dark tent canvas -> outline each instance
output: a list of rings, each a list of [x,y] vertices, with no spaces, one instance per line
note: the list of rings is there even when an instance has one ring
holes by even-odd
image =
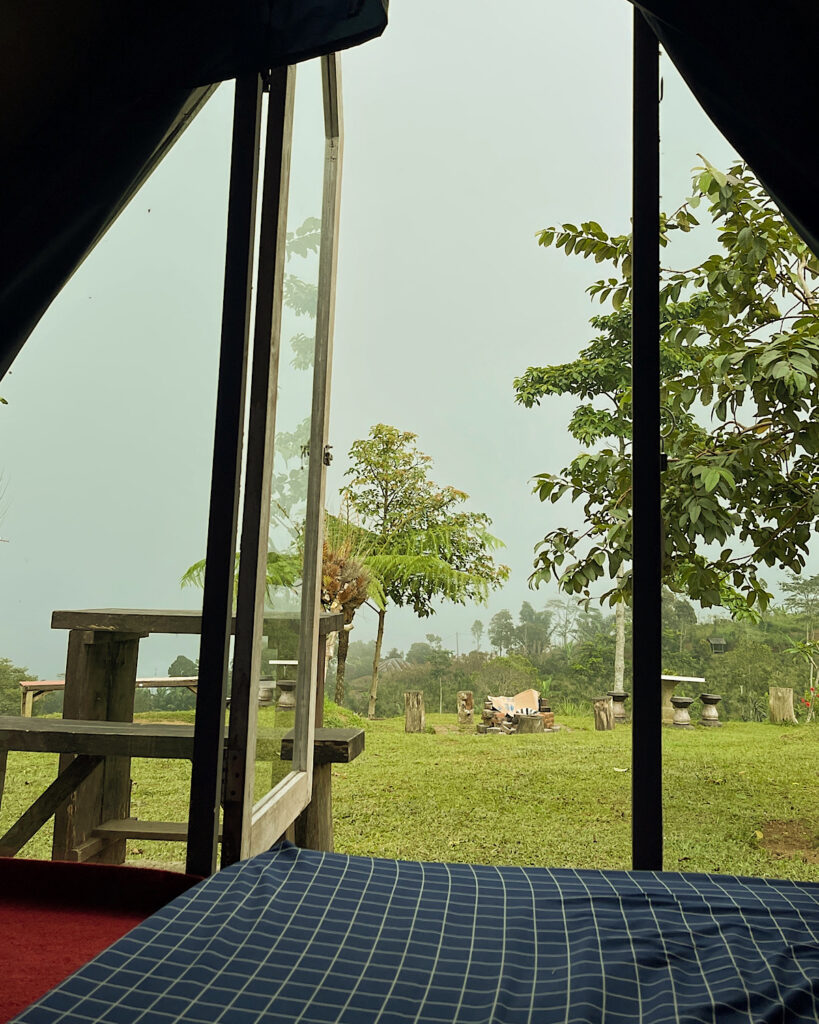
[[[0,14],[0,240],[0,377],[6,370],[48,305],[204,103],[214,85],[247,72],[262,71],[353,46],[381,33],[387,22],[383,0],[325,0],[309,4],[176,0],[172,3],[108,4],[87,0],[55,5],[4,0]]]
[[[797,0],[780,0],[776,3],[754,0],[738,5],[714,5],[701,0],[642,0],[638,6],[643,10],[662,45],[713,122],[749,164],[791,223],[815,252],[819,253],[819,193],[817,189],[815,112],[819,106],[819,75],[816,71],[815,45],[819,34],[819,6]]]

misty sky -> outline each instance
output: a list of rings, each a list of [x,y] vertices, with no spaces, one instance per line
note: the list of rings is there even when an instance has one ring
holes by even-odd
[[[567,515],[532,498],[528,479],[537,471],[560,469],[577,449],[565,429],[571,405],[557,400],[533,412],[514,406],[512,380],[529,366],[570,360],[588,339],[592,308],[583,290],[595,278],[594,267],[536,246],[535,231],[550,224],[592,218],[614,231],[627,231],[630,205],[630,123],[631,5],[624,0],[525,0],[504,9],[486,2],[394,2],[385,36],[342,56],[346,136],[330,439],[337,456],[328,476],[328,506],[335,509],[350,443],[379,421],[418,433],[420,448],[434,458],[433,477],[469,492],[473,509],[490,514],[513,576],[487,609],[445,607],[428,623],[396,610],[388,614],[385,644],[404,648],[430,630],[464,648],[472,621],[528,599],[537,605],[556,594],[526,588],[534,543]],[[66,636],[49,629],[52,609],[91,607],[197,607],[202,593],[179,588],[180,574],[204,554],[222,282],[232,88],[224,85],[48,311],[0,389],[10,404],[0,409],[2,508],[0,654],[46,678],[64,671]],[[684,199],[698,151],[719,166],[731,159],[730,151],[665,60],[663,119],[664,196],[669,207]],[[321,123],[310,123],[309,102],[297,122],[306,141],[297,207],[307,217],[317,197],[311,152],[320,178]],[[163,675],[176,654],[198,655],[194,638],[155,637],[143,642],[139,673]],[[373,635],[375,615],[360,611],[353,640]]]

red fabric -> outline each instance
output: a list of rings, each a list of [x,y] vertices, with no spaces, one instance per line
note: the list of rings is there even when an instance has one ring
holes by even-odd
[[[62,863],[0,858],[0,1021],[5,1022],[199,879],[178,873],[107,865]]]

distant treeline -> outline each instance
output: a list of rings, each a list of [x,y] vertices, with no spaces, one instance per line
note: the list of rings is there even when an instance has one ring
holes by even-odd
[[[507,609],[492,617],[486,630],[478,621],[472,629],[476,649],[458,656],[443,646],[440,638],[428,633],[425,641],[413,643],[407,651],[390,650],[380,665],[377,713],[380,718],[403,714],[405,690],[423,690],[427,710],[454,712],[458,690],[473,690],[477,703],[487,695],[511,694],[531,686],[550,698],[558,713],[587,709],[592,698],[612,689],[614,676],[615,618],[596,609],[584,613],[570,602],[554,602],[534,615],[527,601],[516,621]],[[812,678],[807,661],[793,648],[813,636],[812,615],[774,607],[759,623],[724,619],[699,623],[693,606],[668,592],[663,599],[663,674],[705,677],[704,691],[722,694],[721,718],[759,722],[767,718],[769,685],[793,687],[797,714],[804,708],[801,698],[808,696]],[[353,641],[349,648],[345,705],[360,714],[366,714],[374,650],[373,642]],[[626,690],[630,689],[633,638],[630,617],[626,625]],[[675,692],[696,697],[702,686],[681,683]],[[478,650],[485,633],[490,649]],[[334,680],[333,662],[327,680]]]

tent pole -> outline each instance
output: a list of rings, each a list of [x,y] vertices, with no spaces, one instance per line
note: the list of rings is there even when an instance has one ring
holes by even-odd
[[[633,266],[632,351],[633,448],[633,624],[632,857],[633,869],[662,870],[662,735],[661,716],[662,560],[660,407],[659,236],[659,53],[657,37],[636,5],[634,10],[633,125]]]
[[[238,579],[236,621],[225,791],[221,867],[251,855],[251,833],[257,730],[257,693],[260,669],[269,532],[284,275],[296,67],[274,68],[270,78],[264,163],[252,363],[248,403],[249,409],[241,542],[243,556]]]
[[[219,370],[201,635],[187,851],[187,872],[205,876],[215,871],[221,797],[227,675],[233,604],[237,524],[248,351],[259,157],[262,80],[257,73],[237,78],[235,93]]]

